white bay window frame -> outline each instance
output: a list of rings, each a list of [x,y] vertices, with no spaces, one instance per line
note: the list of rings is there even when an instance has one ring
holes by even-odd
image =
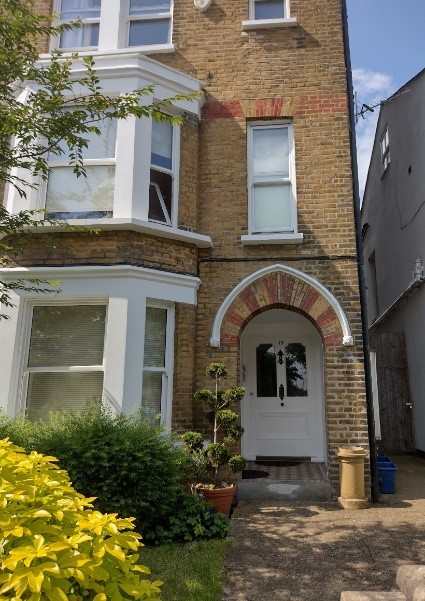
[[[99,16],[95,17],[85,17],[80,15],[80,11],[77,9],[71,9],[65,12],[73,12],[76,14],[71,18],[65,19],[61,17],[63,13],[62,6],[64,0],[55,0],[54,7],[54,12],[60,15],[57,23],[58,25],[65,24],[80,19],[82,26],[70,32],[65,32],[61,35],[66,35],[70,33],[74,35],[82,38],[81,42],[84,42],[84,37],[86,30],[86,26],[99,25],[100,30],[100,25],[101,11],[99,11]],[[79,49],[90,50],[97,49],[99,44],[93,45],[83,43],[71,46],[61,46],[61,36],[58,36],[54,42],[55,47],[65,52],[72,52]],[[99,0],[100,5],[103,0]]]
[[[173,0],[169,0],[170,8],[169,6],[169,11],[161,11],[143,14],[131,14],[131,4],[130,0],[127,0],[127,16],[126,39],[126,46],[129,48],[142,47],[153,48],[156,46],[171,46],[172,40],[173,18]],[[142,23],[147,24],[154,21],[159,21],[168,22],[168,33],[166,41],[157,42],[153,44],[134,44],[130,45],[131,29],[132,24],[137,23]]]
[[[117,163],[116,159],[117,151],[117,131],[119,122],[117,119],[107,120],[107,124],[110,125],[109,135],[113,131],[115,135],[113,147],[109,156],[94,158],[86,158],[84,155],[90,148],[82,150],[83,158],[82,165],[87,171],[87,176],[82,175],[78,178],[73,172],[73,166],[69,164],[69,160],[67,152],[61,155],[53,155],[49,160],[50,173],[48,180],[40,182],[39,188],[41,197],[38,202],[39,206],[46,211],[46,216],[53,219],[66,220],[74,218],[82,218],[90,212],[86,210],[78,211],[69,211],[65,209],[62,211],[49,211],[48,207],[49,185],[50,179],[57,169],[67,170],[77,185],[85,182],[88,184],[90,180],[89,172],[96,172],[96,168],[112,168],[113,172],[113,187],[112,210],[102,211],[108,213],[107,217],[113,217],[113,208],[115,204],[116,175]],[[96,142],[102,142],[103,136],[109,131],[101,129],[101,133],[98,138],[93,134],[88,134],[94,136]],[[93,219],[100,219],[104,216],[86,217]],[[119,150],[123,150],[124,146],[121,142]],[[94,210],[93,213],[103,212]],[[73,111],[72,106],[68,110]],[[81,108],[76,105],[75,109]],[[66,214],[62,217],[60,213]],[[72,213],[77,213],[74,217]]]
[[[21,413],[25,413],[27,406],[29,389],[28,391],[31,374],[79,374],[100,373],[104,376],[105,367],[106,325],[108,318],[108,299],[89,299],[73,299],[73,301],[57,301],[50,302],[45,299],[42,301],[33,301],[28,304],[26,319],[27,321],[27,333],[25,339],[25,355],[22,382],[22,390],[20,402]],[[102,361],[98,364],[88,365],[81,365],[75,364],[71,365],[29,366],[29,356],[31,347],[34,318],[34,309],[37,307],[68,307],[91,306],[101,306],[106,308],[105,321],[105,327],[103,343]],[[62,409],[66,409],[66,407],[58,407],[58,410]],[[63,344],[67,344],[66,339]]]
[[[290,243],[300,243],[303,239],[303,235],[298,233],[296,193],[295,158],[293,128],[292,121],[263,121],[249,123],[247,131],[248,173],[248,236],[241,236],[242,243],[247,244]],[[257,177],[254,172],[254,140],[255,132],[266,130],[286,130],[288,137],[288,174],[276,173]],[[269,227],[257,227],[255,221],[255,190],[265,186],[271,189],[282,185],[289,188],[290,222],[287,226],[277,227],[271,223]]]
[[[146,365],[146,361],[144,356],[143,369],[141,410],[143,415],[144,409],[150,409],[143,407],[143,394],[146,374],[161,374],[161,395],[159,400],[160,408],[160,424],[167,429],[171,429],[171,410],[172,404],[174,356],[174,340],[175,318],[175,306],[170,304],[162,303],[154,299],[147,299],[145,317],[149,308],[160,309],[166,312],[165,342],[164,349],[164,364],[160,366],[156,366]],[[155,415],[147,414],[148,418],[155,418]],[[146,319],[145,321],[145,339],[146,337]]]
[[[64,53],[76,51],[85,51],[90,49],[92,54],[114,51],[131,52],[138,50],[145,54],[174,52],[175,48],[172,42],[174,0],[170,0],[170,10],[166,12],[158,12],[147,15],[130,15],[130,0],[102,0],[99,19],[83,19],[83,22],[99,21],[99,39],[97,47],[85,47],[85,46],[61,49]],[[147,22],[154,20],[169,20],[168,39],[166,43],[160,42],[152,44],[129,45],[130,22],[141,21]],[[53,36],[51,42],[51,49],[60,49],[60,38]],[[60,14],[61,0],[55,0],[54,7],[54,12]]]
[[[164,169],[151,164],[151,144],[143,143],[147,140],[152,140],[153,121],[146,118],[138,119],[131,117],[117,120],[115,152],[115,157],[96,159],[83,159],[84,167],[110,166],[115,168],[112,219],[131,218],[154,224],[160,224],[172,228],[177,228],[178,220],[178,205],[180,150],[180,126],[172,124],[172,169]],[[151,169],[167,172],[172,178],[171,215],[162,221],[149,219],[149,190],[151,183]],[[47,198],[49,182],[40,179],[37,193],[36,208],[45,210]],[[65,167],[72,170],[66,154],[53,158],[49,163],[50,168]],[[100,223],[109,217],[94,217],[87,220]],[[68,222],[80,219],[77,217],[63,218]]]
[[[152,121],[147,118],[130,117],[117,122],[115,165],[115,185],[112,217],[66,220],[72,225],[95,227],[101,230],[125,229],[191,243],[203,248],[210,248],[213,240],[208,236],[178,228],[178,203],[180,160],[180,127],[175,124],[173,134],[173,199],[171,224],[153,222],[148,220],[151,156]],[[136,52],[130,55],[116,54],[105,54],[96,58],[96,71],[105,94],[129,93],[136,89],[151,85],[154,89],[153,96],[144,96],[141,102],[149,104],[177,95],[189,95],[200,92],[202,85],[199,81]],[[29,182],[25,197],[21,197],[12,185],[6,186],[5,205],[10,213],[15,214],[22,210],[41,210],[45,209],[46,183],[41,177],[34,178],[29,171],[15,169],[13,175]],[[201,93],[194,99],[181,99],[168,108],[173,115],[187,114],[199,119],[203,100]],[[46,225],[39,227],[36,231],[60,229],[60,225]],[[83,62],[76,61],[72,67],[78,72],[84,70]],[[74,95],[70,94],[66,104],[71,104],[79,90]],[[31,90],[30,84],[28,92],[20,101],[24,102]],[[40,64],[50,62],[47,56]],[[58,166],[61,157],[55,157]]]
[[[164,382],[161,400],[161,419],[164,426],[170,429],[172,416],[172,392],[174,357],[174,308],[177,302],[196,305],[198,288],[201,282],[197,277],[163,272],[147,268],[120,265],[116,266],[80,266],[61,268],[0,268],[0,279],[7,281],[38,278],[46,280],[60,280],[60,298],[54,295],[42,298],[31,292],[13,293],[14,308],[0,307],[1,311],[8,314],[10,318],[2,322],[0,333],[0,409],[9,415],[17,415],[25,411],[26,393],[25,372],[28,361],[28,351],[31,333],[33,307],[37,305],[49,306],[57,304],[70,305],[107,304],[103,370],[103,402],[116,412],[133,413],[139,411],[141,406],[144,366],[145,315],[147,306],[167,309],[166,351],[165,365],[160,368]],[[100,366],[92,366],[93,370],[100,370]]]

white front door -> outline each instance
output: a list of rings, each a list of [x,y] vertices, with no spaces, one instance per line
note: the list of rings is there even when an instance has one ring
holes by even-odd
[[[324,460],[324,448],[322,386],[320,375],[320,342],[314,337],[293,334],[279,335],[278,328],[274,334],[249,337],[247,341],[247,361],[245,409],[243,424],[245,428],[245,451],[250,458],[261,457],[308,457],[317,461]]]

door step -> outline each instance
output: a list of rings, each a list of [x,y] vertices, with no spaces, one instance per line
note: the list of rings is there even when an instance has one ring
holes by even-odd
[[[247,501],[264,500],[297,501],[309,501],[324,502],[332,500],[332,490],[327,477],[326,468],[324,464],[301,462],[297,465],[270,465],[262,467],[260,462],[249,462],[243,479],[238,481],[238,499]],[[248,478],[250,470],[254,472],[257,470],[264,470],[268,476]]]
[[[272,480],[263,478],[254,480],[240,480],[238,483],[238,500],[243,501],[278,501],[282,502],[297,501],[328,502],[332,500],[332,490],[329,482],[289,481]]]

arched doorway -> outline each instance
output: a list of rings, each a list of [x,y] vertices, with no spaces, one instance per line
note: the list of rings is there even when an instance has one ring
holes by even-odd
[[[249,459],[272,457],[304,457],[321,463],[326,460],[324,395],[323,388],[323,358],[322,339],[318,331],[308,319],[299,313],[282,308],[272,308],[256,315],[245,327],[240,338],[241,384],[246,388],[246,396],[242,404],[241,419],[245,431],[242,441],[242,454]]]

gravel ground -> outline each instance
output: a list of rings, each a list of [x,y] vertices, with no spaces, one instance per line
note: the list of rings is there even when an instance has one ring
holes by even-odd
[[[393,457],[398,467],[396,495],[382,495],[380,503],[363,510],[340,510],[335,503],[312,504],[298,503],[274,504],[241,502],[232,515],[232,544],[228,552],[225,565],[226,574],[223,601],[266,601],[286,599],[293,601],[306,601],[312,599],[323,601],[339,601],[341,592],[347,590],[364,590],[387,591],[396,589],[395,582],[397,568],[403,564],[425,563],[425,460],[412,456]]]

